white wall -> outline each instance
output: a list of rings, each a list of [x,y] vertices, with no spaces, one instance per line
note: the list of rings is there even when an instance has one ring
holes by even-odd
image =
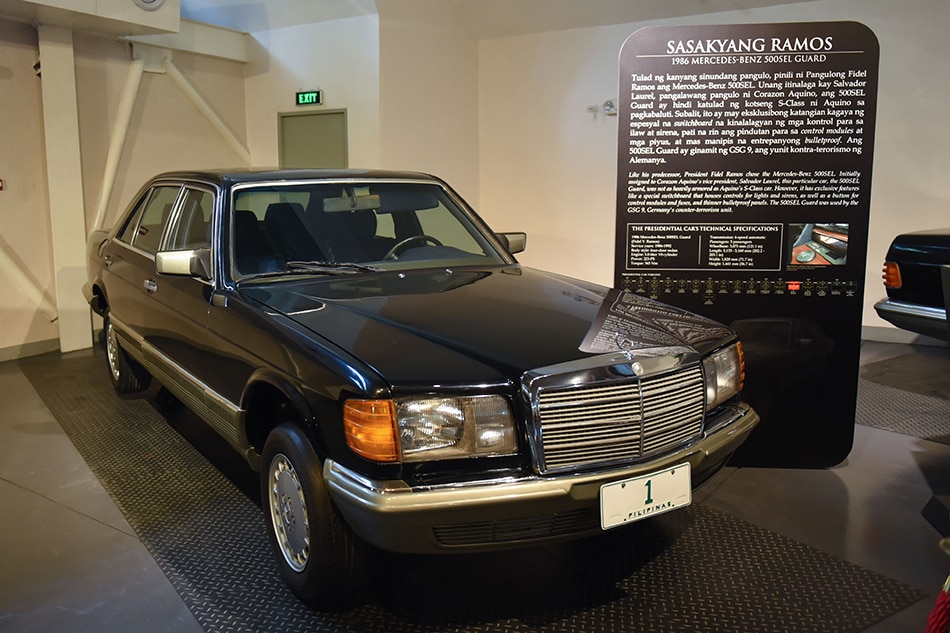
[[[34,73],[33,66],[37,59],[38,40],[36,30],[29,25],[0,21],[0,120],[3,124],[0,158],[0,177],[3,181],[3,189],[0,193],[0,246],[27,276],[30,284],[43,292],[49,301],[55,301],[52,265],[49,208],[46,179],[41,92],[41,81]],[[7,348],[19,349],[30,344],[58,338],[58,328],[7,274],[0,272],[0,350]],[[48,344],[39,351],[56,348]]]
[[[38,46],[36,30],[30,25],[0,20],[0,118],[4,123],[0,170],[5,189],[0,192],[0,245],[50,301],[54,300],[49,203],[46,178],[41,80],[33,72]],[[166,75],[147,73],[142,80],[105,224],[110,226],[145,180],[160,171],[197,167],[240,165],[240,158]],[[77,32],[73,36],[86,229],[93,223],[118,104],[131,61],[131,45]],[[58,328],[5,272],[0,273],[0,360],[58,348]],[[196,90],[209,102],[228,127],[241,139],[245,137],[244,88],[244,67],[238,63],[177,53],[172,61]],[[75,236],[84,245],[85,235]]]
[[[355,167],[378,167],[380,160],[379,68],[378,16],[370,15],[253,33],[250,54],[251,60],[246,69],[245,91],[248,142],[254,166],[275,167],[279,161],[277,128],[278,113],[328,109],[347,109],[349,165]],[[295,91],[319,88],[325,93],[323,107],[299,108],[294,105]]]
[[[444,177],[472,203],[478,194],[478,43],[451,4],[435,0],[378,0],[379,14],[251,33],[253,38],[245,85],[249,147],[255,166],[273,166],[278,164],[277,113],[303,111],[293,105],[294,91],[319,87],[324,92],[324,105],[313,110],[346,108],[348,120],[349,165],[358,168],[384,168],[425,171]]]
[[[109,228],[145,181],[159,172],[186,169],[242,166],[242,160],[167,74],[146,72],[143,76],[132,114],[130,126],[104,223]],[[76,36],[76,74],[87,228],[91,230],[101,190],[107,154],[121,95],[127,78],[132,58],[130,44],[91,36]],[[236,136],[244,143],[246,126],[244,108],[244,71],[243,64],[176,52],[171,59],[175,66]]]
[[[617,118],[587,112],[588,107],[617,97],[617,61],[620,47],[629,32],[626,26],[574,30],[482,42],[480,53],[480,126],[481,214],[497,230],[525,230],[529,234],[527,251],[518,256],[522,263],[612,286],[614,218],[617,154]]]
[[[612,280],[617,118],[587,113],[587,107],[618,96],[617,58],[624,39],[646,23],[571,30],[478,42],[452,4],[437,0],[378,0],[379,14],[255,33],[249,65],[176,53],[172,59],[240,140],[246,139],[255,166],[277,165],[277,112],[294,111],[293,93],[300,88],[322,87],[328,108],[347,108],[349,119],[349,157],[352,166],[416,169],[443,176],[499,230],[527,230],[531,235],[523,263],[609,284]],[[666,24],[855,20],[870,26],[881,42],[880,86],[864,325],[889,327],[870,308],[882,293],[878,270],[891,237],[902,231],[950,226],[948,171],[950,126],[943,111],[948,98],[950,4],[943,0],[825,0],[667,20]],[[0,152],[0,241],[48,298],[54,297],[39,78],[35,78],[36,32],[29,26],[0,20],[0,114],[4,121],[4,152]],[[144,180],[155,172],[171,168],[239,165],[240,159],[165,76],[148,74],[144,78],[106,223],[110,223]],[[84,191],[88,226],[96,208],[111,128],[130,61],[129,45],[78,34],[75,41]],[[58,330],[6,275],[0,275],[0,353],[55,341]]]
[[[461,14],[449,3],[439,0],[377,0],[380,20],[380,99],[381,167],[416,170],[435,174],[445,179],[471,204],[477,205],[479,192],[479,171],[478,44]]]
[[[529,232],[529,249],[519,257],[523,263],[610,284],[613,278],[613,253],[617,118],[593,120],[585,107],[618,96],[617,59],[626,36],[649,24],[753,23],[852,20],[864,23],[876,33],[882,49],[864,317],[865,325],[890,327],[873,313],[872,305],[883,293],[879,272],[889,241],[898,232],[950,226],[950,152],[950,124],[944,112],[950,93],[946,64],[950,59],[950,41],[945,32],[950,20],[950,4],[944,0],[825,0],[656,22],[564,31],[481,42],[479,57],[481,212],[497,229],[523,228]]]

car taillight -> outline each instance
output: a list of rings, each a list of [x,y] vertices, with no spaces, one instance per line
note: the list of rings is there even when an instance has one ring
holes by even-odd
[[[886,288],[898,289],[902,287],[902,283],[900,271],[898,264],[894,262],[885,262],[883,269],[883,281]]]

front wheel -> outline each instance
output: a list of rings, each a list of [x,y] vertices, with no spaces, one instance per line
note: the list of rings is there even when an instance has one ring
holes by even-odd
[[[365,585],[368,576],[369,548],[347,526],[330,498],[322,476],[322,465],[302,431],[292,424],[286,423],[274,428],[265,442],[261,475],[262,499],[266,515],[267,530],[281,574],[293,591],[304,601],[319,607],[339,607],[353,598]]]

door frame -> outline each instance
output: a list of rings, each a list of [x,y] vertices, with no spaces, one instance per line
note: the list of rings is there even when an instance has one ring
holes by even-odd
[[[343,108],[336,109],[328,109],[284,112],[278,112],[278,131],[277,135],[278,147],[278,164],[282,169],[285,163],[284,158],[284,151],[282,129],[282,122],[284,118],[307,116],[322,116],[338,114],[342,114],[344,123],[343,136],[343,151],[345,167],[349,167],[348,142],[348,120],[347,109]]]

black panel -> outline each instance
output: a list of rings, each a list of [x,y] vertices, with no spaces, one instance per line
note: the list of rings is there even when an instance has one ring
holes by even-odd
[[[855,22],[810,22],[802,23],[649,26],[634,32],[621,48],[614,287],[651,297],[733,326],[746,352],[747,376],[743,397],[759,414],[762,420],[731,462],[742,466],[827,467],[842,463],[853,447],[877,96],[878,42],[871,30]]]

